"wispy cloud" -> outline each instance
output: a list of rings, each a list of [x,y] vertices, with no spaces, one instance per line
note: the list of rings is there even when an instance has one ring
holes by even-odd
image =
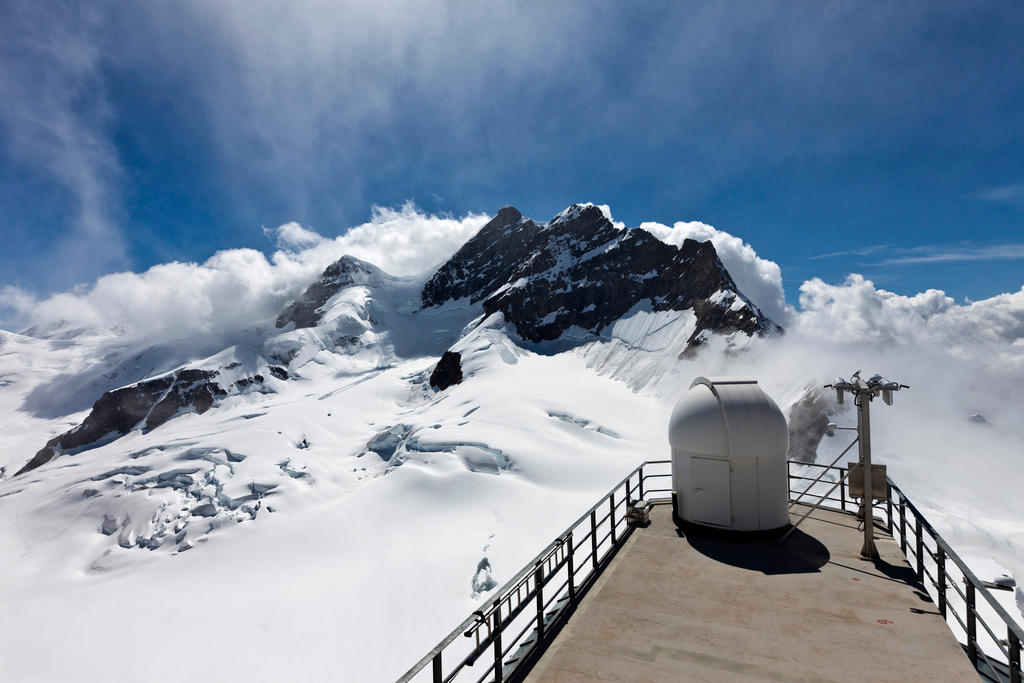
[[[967,198],[976,200],[1011,204],[1024,206],[1024,184],[1012,184],[1006,185],[983,188],[966,195]]]
[[[1019,260],[1024,259],[1024,243],[1009,243],[994,245],[977,245],[964,243],[952,244],[921,245],[912,247],[897,247],[893,245],[873,245],[847,250],[830,252],[808,257],[808,261],[844,257],[863,257],[875,255],[873,259],[856,259],[856,265],[861,267],[911,265],[916,264]]]
[[[898,254],[870,265],[907,265],[929,263],[945,263],[1014,260],[1024,259],[1024,243],[1011,243],[998,245],[980,246],[970,246],[928,245],[905,249],[896,250]]]
[[[0,13],[0,36],[7,48],[0,64],[0,134],[13,160],[24,173],[42,177],[62,190],[61,202],[67,201],[66,221],[44,255],[39,255],[54,271],[71,278],[92,279],[98,270],[125,265],[125,249],[116,218],[118,212],[117,189],[123,171],[107,130],[112,116],[103,85],[100,47],[94,35],[101,21],[89,5],[53,5],[45,3],[15,3],[15,7]]]
[[[849,250],[837,251],[820,254],[809,257],[809,260],[817,260],[829,258],[834,258],[844,256],[865,256],[889,248],[893,245],[885,244],[883,245],[872,245]]]

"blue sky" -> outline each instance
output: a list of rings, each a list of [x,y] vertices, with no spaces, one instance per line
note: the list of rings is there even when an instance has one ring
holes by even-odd
[[[905,295],[935,287],[972,300],[1021,288],[1024,277],[1024,4],[1016,3],[518,3],[287,3],[242,2],[46,3],[12,1],[0,8],[0,283],[46,295],[104,275],[173,260],[201,261],[224,247],[273,248],[262,229],[293,220],[330,236],[368,219],[372,205],[396,206],[408,199],[430,212],[493,212],[506,203],[542,220],[575,201],[605,203],[627,224],[699,220],[747,239],[762,256],[780,263],[791,302],[801,282],[816,275],[833,282],[854,271]]]

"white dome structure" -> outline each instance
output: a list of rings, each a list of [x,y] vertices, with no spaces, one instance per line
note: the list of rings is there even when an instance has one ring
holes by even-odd
[[[785,417],[774,401],[762,391],[755,380],[734,378],[699,378],[693,381],[689,390],[676,404],[669,425],[669,438],[672,454],[673,507],[677,523],[691,523],[713,528],[740,531],[767,531],[789,526],[788,507],[789,503],[787,465],[788,432]]]

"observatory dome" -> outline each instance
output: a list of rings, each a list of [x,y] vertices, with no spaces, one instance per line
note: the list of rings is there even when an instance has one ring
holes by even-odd
[[[693,381],[689,390],[676,404],[669,423],[669,440],[672,452],[672,472],[674,512],[678,520],[717,528],[744,531],[772,530],[788,526],[788,481],[786,460],[788,433],[785,417],[772,399],[752,379],[700,377]]]

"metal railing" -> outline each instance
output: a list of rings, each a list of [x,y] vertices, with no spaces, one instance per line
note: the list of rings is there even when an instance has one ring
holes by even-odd
[[[454,681],[514,680],[522,675],[549,642],[578,602],[594,583],[632,533],[626,514],[633,502],[643,499],[653,502],[670,500],[671,486],[657,486],[670,476],[670,460],[645,461],[631,472],[591,508],[564,531],[527,565],[399,679],[400,683],[430,679],[435,683]]]
[[[671,501],[671,486],[648,486],[649,479],[658,484],[671,477],[670,460],[644,461],[560,535],[400,678],[398,682],[503,681],[521,679],[633,532],[626,514],[632,502],[643,499],[658,503]],[[901,550],[916,570],[917,577],[939,607],[939,611],[982,676],[992,681],[1021,683],[1021,649],[1024,633],[988,590],[892,481],[887,479],[887,499],[884,508],[884,529],[900,543]],[[844,480],[847,468],[789,461],[789,500],[808,494],[821,498],[821,492],[808,490],[841,482],[839,495],[824,496],[825,507],[855,514],[859,503],[850,497]],[[794,482],[816,482],[816,478],[793,473],[792,467],[825,468],[830,476],[807,488],[794,491]],[[964,591],[957,586],[957,579],[964,584]]]
[[[993,584],[981,581],[934,528],[900,488],[887,477],[886,497],[884,508],[884,528],[893,539],[899,542],[900,549],[914,570],[917,580],[932,598],[947,625],[963,647],[968,657],[983,678],[999,682],[1022,683],[1021,657],[1024,631],[989,591]],[[823,506],[856,513],[859,501],[847,497],[847,487],[844,479],[848,468],[789,461],[790,495],[809,493],[813,498],[815,491],[793,489],[793,481],[813,481],[817,478],[793,474],[793,466],[830,470],[831,478],[808,488],[822,488],[824,484],[841,481],[840,496],[825,497],[826,502],[837,503],[839,507]],[[978,595],[984,598],[979,604]]]

